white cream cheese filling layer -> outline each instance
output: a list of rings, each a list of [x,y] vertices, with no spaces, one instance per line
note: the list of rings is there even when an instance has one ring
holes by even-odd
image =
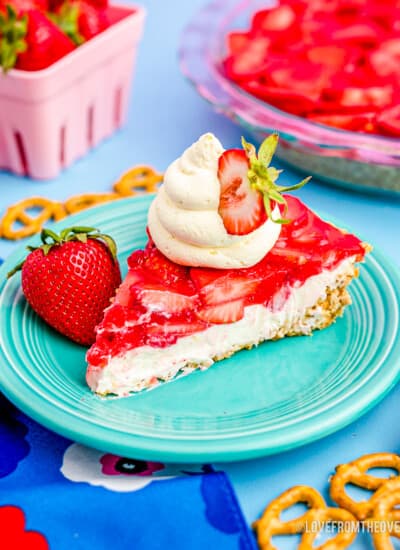
[[[328,288],[336,288],[337,280],[348,275],[353,276],[355,258],[343,260],[334,270],[325,270],[319,274],[311,277],[301,286],[291,288],[289,299],[282,298],[283,304],[279,303],[279,294],[275,298],[275,302],[271,309],[261,305],[248,306],[242,319],[234,323],[211,326],[205,330],[179,339],[175,344],[165,348],[146,346],[133,349],[120,356],[110,357],[107,366],[100,368],[88,366],[87,381],[92,390],[102,395],[110,394],[125,396],[132,392],[138,392],[157,383],[157,379],[167,381],[179,375],[189,374],[196,368],[204,369],[210,367],[216,358],[227,356],[233,352],[245,347],[256,345],[263,340],[269,340],[281,334],[283,328],[285,334],[295,330],[299,333],[310,334],[316,319],[312,318],[307,322],[302,321],[307,310],[325,298]]]

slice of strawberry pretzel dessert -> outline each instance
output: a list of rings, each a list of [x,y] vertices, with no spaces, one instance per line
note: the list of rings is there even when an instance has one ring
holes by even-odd
[[[290,188],[276,184],[280,172],[270,165],[279,138],[274,133],[264,141],[257,153],[254,147],[243,140],[243,149],[224,150],[213,134],[205,134],[168,167],[163,184],[151,205],[148,217],[149,242],[144,250],[135,250],[128,260],[129,271],[96,331],[96,341],[87,354],[87,381],[92,390],[101,395],[125,396],[210,366],[244,348],[250,348],[264,341],[295,335],[306,335],[330,325],[350,302],[347,286],[357,274],[357,262],[361,262],[370,247],[356,237],[322,220],[298,199],[281,193],[300,188],[309,178]]]

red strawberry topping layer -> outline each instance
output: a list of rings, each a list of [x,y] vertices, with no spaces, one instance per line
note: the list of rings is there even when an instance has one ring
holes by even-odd
[[[231,323],[241,320],[246,306],[261,304],[273,310],[280,307],[277,296],[290,291],[291,287],[303,284],[309,277],[319,274],[322,270],[335,268],[342,260],[352,257],[362,260],[365,251],[360,240],[353,235],[345,233],[321,219],[296,198],[285,196],[288,205],[287,216],[293,222],[282,225],[280,236],[275,245],[259,263],[250,268],[229,270],[183,267],[172,262],[158,251],[151,239],[144,250],[135,251],[128,260],[129,271],[117,294],[115,301],[105,312],[104,319],[98,328],[96,344],[89,350],[87,358],[92,366],[104,366],[109,356],[115,356],[140,346],[166,347],[175,343],[177,339],[206,329],[214,324]]]
[[[223,62],[225,75],[248,93],[285,111],[319,123],[347,130],[396,137],[400,136],[397,105],[400,99],[399,61],[400,57],[400,3],[396,0],[387,0],[383,3],[377,0],[360,1],[348,0],[280,0],[279,5],[256,12],[253,16],[248,30],[229,33],[226,37],[227,54]]]

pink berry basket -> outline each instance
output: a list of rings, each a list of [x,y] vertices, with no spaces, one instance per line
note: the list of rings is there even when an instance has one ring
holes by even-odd
[[[138,44],[142,35],[145,13],[143,7],[114,5],[110,9],[110,16],[113,23],[109,28],[48,68],[34,72],[12,70],[7,74],[0,74],[0,168],[9,170],[19,175],[26,175],[35,179],[50,179],[56,177],[62,169],[70,165],[122,125],[126,119],[132,78]]]

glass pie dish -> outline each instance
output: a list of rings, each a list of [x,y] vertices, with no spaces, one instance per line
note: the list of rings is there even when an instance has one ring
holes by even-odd
[[[338,129],[314,122],[293,114],[287,113],[249,94],[225,76],[222,61],[226,53],[225,38],[228,32],[248,28],[252,16],[257,10],[277,4],[271,0],[215,0],[201,9],[184,30],[179,55],[181,70],[202,97],[209,101],[217,111],[221,112],[239,124],[261,141],[272,131],[278,131],[280,135],[280,145],[277,154],[282,160],[299,169],[333,184],[345,186],[354,190],[378,190],[400,195],[400,139]]]

